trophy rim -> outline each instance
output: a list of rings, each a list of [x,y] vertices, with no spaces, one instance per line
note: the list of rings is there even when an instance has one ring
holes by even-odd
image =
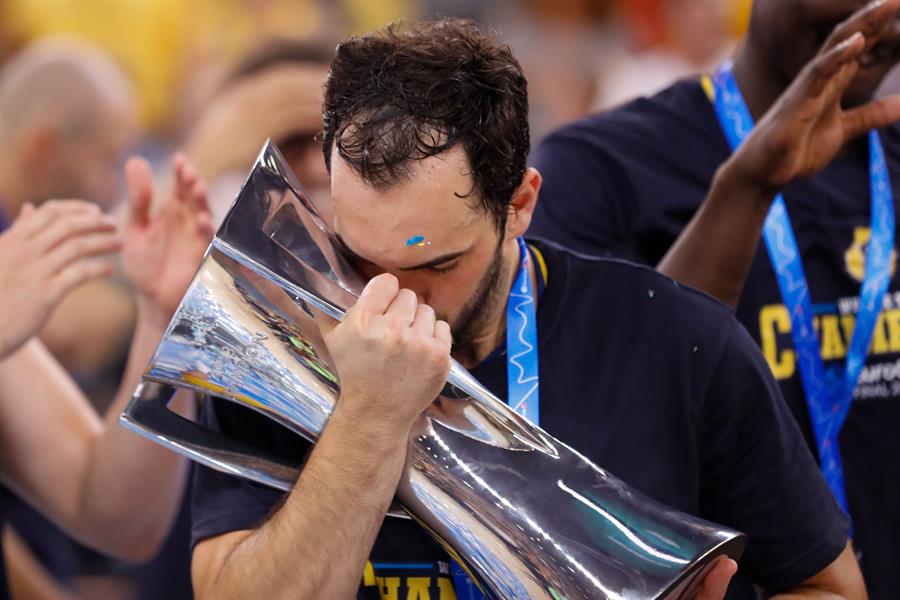
[[[658,596],[658,600],[680,600],[694,597],[697,587],[702,581],[701,576],[706,574],[708,567],[721,556],[726,556],[736,561],[741,557],[746,547],[748,539],[747,535],[737,531],[735,534],[709,549],[692,563],[691,567],[685,571]],[[683,587],[685,583],[689,585],[685,588]]]

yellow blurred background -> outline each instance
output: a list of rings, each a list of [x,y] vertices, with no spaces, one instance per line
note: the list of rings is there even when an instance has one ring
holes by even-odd
[[[537,132],[593,108],[604,87],[614,85],[604,81],[604,71],[618,72],[610,63],[651,50],[686,54],[689,63],[717,59],[730,48],[720,32],[734,40],[744,30],[751,0],[523,0],[499,1],[447,0],[339,0],[335,2],[300,0],[7,0],[0,2],[0,61],[42,35],[66,35],[91,41],[109,53],[131,75],[139,91],[141,122],[149,132],[163,136],[179,126],[186,106],[199,102],[232,63],[268,37],[286,37],[332,45],[347,35],[377,29],[394,20],[438,15],[469,16],[496,28],[522,60],[536,104]],[[671,16],[692,11],[707,13],[693,25],[706,31],[683,30],[691,22]],[[578,102],[547,100],[544,87],[560,96],[568,86]],[[684,38],[707,39],[707,48],[684,48]]]

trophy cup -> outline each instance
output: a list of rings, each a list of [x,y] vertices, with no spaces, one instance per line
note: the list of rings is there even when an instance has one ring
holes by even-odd
[[[711,562],[722,554],[738,559],[746,542],[742,534],[667,507],[635,490],[514,412],[454,361],[444,390],[419,418],[411,437],[407,461],[389,518],[410,517],[420,523],[469,573],[490,599],[689,599]],[[340,384],[316,323],[321,318],[341,319],[366,282],[343,257],[317,211],[273,145],[268,142],[218,232],[121,419],[122,425],[206,466],[287,492],[299,475],[299,465],[284,463],[249,445],[203,427],[168,410],[167,404],[176,389],[186,389],[250,407],[313,443],[322,432],[339,395]]]

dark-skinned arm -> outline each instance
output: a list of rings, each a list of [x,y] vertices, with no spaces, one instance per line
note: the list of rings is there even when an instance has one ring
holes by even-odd
[[[658,266],[659,271],[680,282],[704,291],[732,307],[736,306],[759,243],[765,218],[776,193],[791,181],[812,175],[826,166],[846,144],[869,130],[886,126],[900,119],[900,96],[891,96],[848,110],[841,108],[841,98],[858,71],[860,57],[887,32],[900,8],[900,0],[881,0],[868,4],[835,28],[821,50],[764,116],[744,142],[717,171],[706,199],[689,224]]]

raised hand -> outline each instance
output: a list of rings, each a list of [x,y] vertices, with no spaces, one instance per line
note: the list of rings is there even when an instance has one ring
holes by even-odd
[[[847,142],[872,129],[886,126],[900,119],[900,95],[871,101],[861,106],[845,109],[840,105],[844,92],[859,70],[862,57],[892,28],[900,6],[900,0],[879,0],[869,3],[835,28],[817,56],[806,65],[790,86],[769,110],[728,162],[732,173],[751,184],[775,193],[792,180],[808,176],[824,168]]]
[[[132,158],[126,165],[126,179],[129,191],[129,209],[122,233],[124,242],[122,253],[123,272],[134,286],[140,300],[167,321],[175,311],[191,280],[213,235],[210,213],[205,186],[199,179],[194,169],[182,155],[176,155],[174,162],[174,188],[171,194],[161,202],[154,206],[152,172],[144,159]]]
[[[102,214],[96,205],[81,201],[47,201],[37,209],[27,204],[10,228],[0,236],[0,359],[5,358],[38,332],[56,305],[65,294],[84,282],[107,275],[111,272],[111,266],[100,255],[118,250],[121,244],[114,220]]]
[[[415,293],[407,289],[400,289],[398,281],[393,275],[383,274],[371,279],[355,305],[349,309],[343,321],[335,326],[328,326],[323,318],[324,340],[334,361],[341,383],[341,397],[337,410],[351,411],[360,424],[373,425],[386,432],[406,432],[415,419],[437,395],[446,381],[450,366],[451,335],[449,325],[444,321],[436,319],[433,309],[427,305],[418,303]]]

